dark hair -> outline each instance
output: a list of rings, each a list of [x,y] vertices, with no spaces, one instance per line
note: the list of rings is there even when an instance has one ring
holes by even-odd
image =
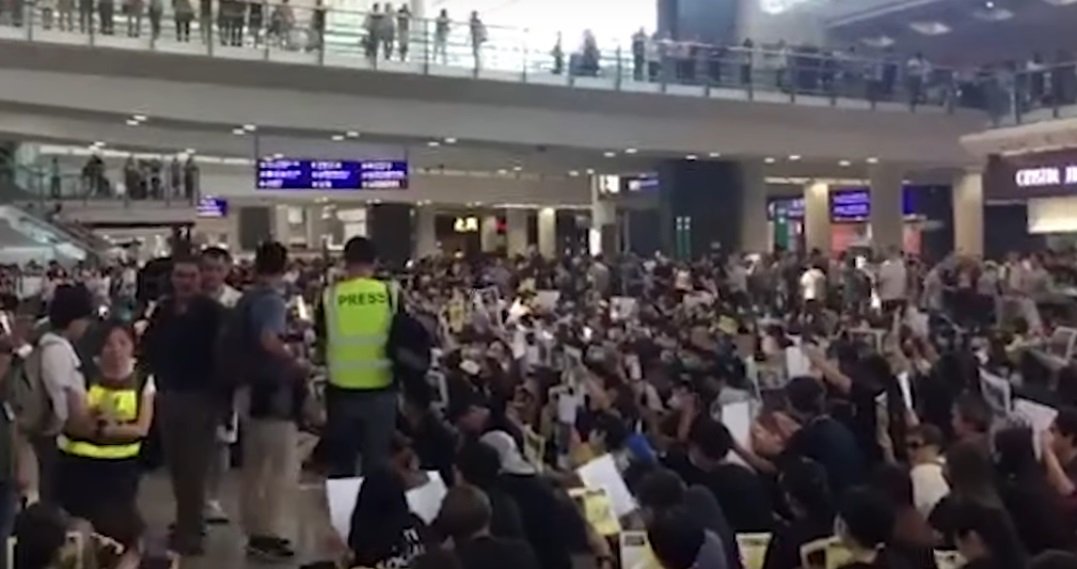
[[[942,449],[944,438],[941,430],[933,424],[924,422],[910,428],[907,434],[907,438],[915,436],[923,439],[924,446],[933,446]]]
[[[892,534],[895,521],[895,514],[894,509],[889,500],[879,492],[867,487],[858,487],[848,490],[842,499],[839,509],[839,515],[846,527],[849,536],[861,546],[870,549],[886,544]]]
[[[1064,406],[1058,409],[1058,413],[1055,419],[1055,427],[1061,436],[1075,437],[1075,443],[1077,443],[1077,407],[1069,406]]]
[[[62,284],[56,288],[48,308],[48,317],[50,325],[57,330],[66,330],[74,321],[92,316],[94,309],[93,296],[83,284]]]
[[[880,493],[889,497],[896,509],[903,509],[914,506],[914,498],[913,483],[909,471],[904,467],[892,464],[880,464],[872,473],[870,481],[871,486]]]
[[[394,554],[395,550],[404,543],[404,532],[413,524],[408,504],[405,495],[405,485],[401,476],[389,468],[382,466],[367,475],[357,497],[356,504],[351,516],[348,543],[355,557],[356,564],[372,566]]]
[[[951,520],[955,538],[962,538],[975,531],[984,545],[989,549],[991,558],[1001,567],[1025,567],[1027,556],[1025,549],[1009,516],[1004,509],[990,507],[972,500],[957,500],[951,510]]]
[[[1036,457],[1032,429],[1026,426],[1011,426],[995,432],[994,444],[998,474],[1005,480],[1023,480],[1032,477],[1042,479],[1042,470]]]
[[[658,513],[647,527],[648,540],[655,556],[666,569],[689,569],[694,566],[697,556],[705,541],[705,530],[689,513],[685,507],[676,507]]]
[[[491,504],[486,494],[479,488],[466,484],[452,487],[442,501],[435,525],[442,534],[455,540],[468,539],[489,526],[492,515]]]
[[[280,243],[276,241],[268,241],[259,245],[255,253],[254,267],[257,274],[262,275],[275,275],[284,274],[288,258],[288,253],[286,248]]]
[[[370,265],[374,264],[377,258],[377,253],[373,244],[369,239],[360,236],[356,236],[349,239],[345,245],[343,255],[345,263],[349,264]]]
[[[68,521],[62,511],[55,507],[38,503],[28,507],[16,518],[14,532],[16,538],[15,557],[15,566],[21,569],[45,569],[53,563],[65,543]]]
[[[501,465],[499,456],[496,450],[492,447],[475,440],[471,440],[465,443],[457,454],[456,465],[466,482],[484,489],[489,488],[496,483]]]
[[[211,259],[229,262],[232,258],[230,253],[224,248],[217,246],[213,246],[205,248],[201,252],[201,257],[205,259]]]
[[[1058,550],[1052,550],[1041,553],[1034,558],[1029,565],[1029,569],[1077,569],[1077,555],[1071,552]]]
[[[786,393],[790,406],[797,414],[809,417],[813,417],[823,414],[825,409],[825,390],[818,380],[809,376],[799,376],[791,379],[786,386]]]
[[[603,412],[596,417],[592,427],[592,431],[604,433],[605,437],[605,444],[608,449],[618,449],[622,447],[630,434],[629,429],[622,418],[609,412]]]
[[[723,424],[712,419],[704,417],[696,420],[692,426],[689,435],[689,443],[696,447],[708,458],[712,460],[723,460],[733,448],[733,439],[727,427]]]
[[[661,511],[684,504],[686,490],[684,481],[674,472],[663,468],[659,468],[645,475],[639,485],[637,496],[641,506],[657,511]]]
[[[989,430],[992,418],[992,412],[982,397],[974,393],[966,392],[959,396],[954,405],[954,411],[962,421],[969,424],[979,433],[985,433]]]
[[[989,459],[982,447],[974,441],[963,441],[953,445],[946,451],[946,477],[950,485],[952,494],[959,497],[976,500],[985,505],[997,505],[1001,503],[993,477],[993,469]]]
[[[826,471],[819,463],[804,457],[793,457],[782,465],[779,475],[779,482],[780,486],[790,498],[798,504],[808,516],[814,516],[832,518],[834,513],[834,502]]]

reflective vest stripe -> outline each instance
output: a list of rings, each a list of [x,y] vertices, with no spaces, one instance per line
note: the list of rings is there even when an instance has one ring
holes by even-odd
[[[92,411],[106,410],[119,423],[129,423],[137,420],[141,395],[135,388],[114,389],[94,384],[87,390],[86,399],[88,408]],[[66,454],[88,458],[114,460],[133,458],[137,457],[141,451],[142,441],[137,441],[128,443],[112,444],[73,439],[62,433],[57,439],[58,447]]]
[[[61,434],[58,438],[58,446],[67,454],[89,458],[108,459],[124,459],[137,457],[141,450],[142,443],[138,442],[120,445],[104,445],[82,441],[75,441]]]

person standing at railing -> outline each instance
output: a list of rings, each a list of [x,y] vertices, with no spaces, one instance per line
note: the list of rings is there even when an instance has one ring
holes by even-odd
[[[741,66],[741,84],[746,85],[751,84],[752,80],[755,47],[751,38],[746,38],[742,44],[741,49],[741,55],[742,59]]]
[[[62,31],[74,31],[74,0],[58,0],[57,5],[58,18],[57,23],[57,27]]]
[[[140,37],[141,31],[141,25],[143,14],[143,0],[124,0],[124,10],[126,14],[127,37]]]
[[[260,43],[264,32],[263,28],[264,24],[264,9],[262,0],[247,0],[246,5],[247,9],[248,25],[254,46],[257,47]]]
[[[182,197],[182,167],[179,161],[178,156],[174,155],[169,165],[169,181],[167,190],[170,196],[177,198]]]
[[[396,25],[397,29],[399,56],[402,62],[407,60],[411,39],[410,32],[412,15],[407,2],[401,6],[396,15],[397,20]]]
[[[161,27],[161,20],[163,13],[163,0],[150,0],[149,4],[148,13],[151,26],[151,36],[152,40],[156,40],[160,37]]]
[[[53,23],[55,10],[55,0],[38,0],[37,4],[41,11],[42,23],[43,29],[51,31]]]
[[[61,196],[61,180],[60,169],[57,157],[54,156],[51,160],[50,165],[50,196],[54,199],[59,199]]]
[[[380,10],[380,4],[375,3],[370,11],[366,16],[364,23],[365,38],[363,39],[364,51],[367,58],[372,63],[376,62],[379,39],[379,35],[381,28],[381,20],[384,16]]]
[[[562,45],[562,33],[558,31],[556,38],[555,44],[551,52],[551,55],[553,59],[553,65],[552,72],[556,75],[561,75],[564,71],[564,53]]]
[[[190,42],[190,32],[191,22],[194,18],[194,10],[190,0],[173,0],[173,5],[175,32],[176,40],[180,42]]]
[[[207,44],[211,41],[213,21],[213,0],[199,0],[199,30],[203,43]],[[181,0],[174,0],[178,3]],[[188,40],[189,38],[189,28],[188,31]]]
[[[193,203],[199,189],[200,170],[194,160],[194,154],[188,155],[184,168],[184,173],[183,177],[185,198]]]
[[[482,59],[481,54],[483,45],[487,40],[487,28],[480,18],[478,11],[472,11],[469,23],[469,28],[475,67],[478,70],[482,64]]]
[[[379,35],[386,60],[391,60],[395,45],[395,23],[395,15],[391,4],[387,3],[385,7],[385,13],[380,23]]]
[[[100,33],[111,36],[114,32],[114,11],[115,7],[114,0],[97,0],[99,20],[100,24]]]
[[[633,61],[633,79],[636,81],[642,81],[643,80],[647,38],[644,28],[641,27],[631,38],[631,45]]]
[[[82,33],[88,33],[92,30],[93,24],[93,20],[94,0],[78,0],[79,14],[79,31]]]
[[[434,49],[434,60],[440,53],[442,65],[447,64],[447,42],[449,34],[451,30],[451,21],[448,15],[447,10],[443,8],[440,12],[435,22]]]
[[[906,65],[906,78],[909,90],[910,106],[914,108],[922,102],[925,78],[928,73],[929,66],[922,53],[918,53],[909,59]]]

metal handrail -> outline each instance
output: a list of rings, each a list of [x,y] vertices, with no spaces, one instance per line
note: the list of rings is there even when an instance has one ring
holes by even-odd
[[[690,42],[597,38],[586,48],[572,49],[555,31],[466,22],[410,16],[407,20],[407,33],[402,36],[396,13],[376,25],[371,13],[330,8],[301,8],[282,3],[232,1],[215,2],[210,13],[200,13],[199,0],[124,0],[83,0],[63,3],[65,12],[55,0],[25,1],[19,23],[23,33],[6,33],[0,24],[0,38],[72,44],[71,36],[83,35],[86,45],[130,48],[303,63],[445,75],[456,69],[474,77],[581,87],[656,92],[709,97],[718,96],[796,100],[803,95],[827,98],[835,105],[838,99],[859,99],[877,103],[904,103],[912,110],[930,105],[951,110],[964,105],[962,92],[981,87],[974,82],[961,81],[954,70],[937,66],[926,74],[908,73],[904,61],[815,53],[807,48],[717,46]]]

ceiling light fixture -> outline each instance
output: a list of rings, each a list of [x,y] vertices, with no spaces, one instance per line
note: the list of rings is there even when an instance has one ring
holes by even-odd
[[[608,158],[612,158],[616,156],[616,153],[612,151],[608,151],[604,152],[604,157]]]
[[[446,137],[443,141],[447,144],[453,144],[457,143],[457,138],[453,137]]]
[[[711,152],[707,155],[711,158],[717,158],[721,157],[721,153],[719,152]]]
[[[869,164],[877,164],[880,160],[876,157],[868,157],[865,161]]]
[[[435,148],[440,146],[440,142],[433,140],[427,143],[428,147]]]
[[[567,174],[571,177],[578,177],[579,175],[579,171],[577,170],[570,170]]]
[[[271,157],[275,160],[279,160],[283,159],[283,154],[281,153],[276,153]]]
[[[336,141],[343,141],[344,139],[344,135],[336,134],[331,136],[331,140]]]
[[[995,8],[995,4],[994,2],[989,0],[985,3],[985,7],[990,10]]]
[[[848,160],[842,160],[840,161],[839,162],[839,166],[844,167],[849,167],[852,163]]]
[[[346,137],[351,138],[358,138],[360,135],[358,131],[350,130],[345,133]]]
[[[505,169],[500,169],[496,172],[500,175],[507,175],[508,171]]]
[[[242,127],[243,130],[249,132],[253,132],[257,130],[257,129],[256,125],[252,124],[244,124]]]
[[[794,155],[789,155],[788,159],[791,161],[799,161],[801,158],[801,156],[797,154],[792,154]]]
[[[103,147],[107,144],[105,142],[101,141],[96,141],[91,145],[94,147]]]
[[[763,161],[767,164],[772,164],[776,162],[776,159],[773,157],[766,157]]]
[[[689,161],[693,161],[698,160],[698,156],[694,154],[690,154],[685,156],[685,159]]]
[[[637,153],[639,151],[635,148],[629,148],[625,150],[625,153],[628,154],[633,155]]]
[[[186,148],[184,152],[187,154],[195,154],[196,152],[197,151],[193,148]]]
[[[131,119],[140,122],[144,122],[149,119],[146,115],[142,114],[134,114]]]
[[[127,126],[138,126],[141,124],[139,120],[133,119],[129,119],[125,121]]]
[[[522,166],[518,165],[517,165],[513,167],[513,171],[518,172],[519,172],[523,170]]]
[[[232,133],[235,135],[242,135],[246,134],[247,131],[243,128],[239,127],[232,129]]]
[[[595,174],[595,170],[591,168],[589,168],[585,171],[589,175],[593,175]]]

